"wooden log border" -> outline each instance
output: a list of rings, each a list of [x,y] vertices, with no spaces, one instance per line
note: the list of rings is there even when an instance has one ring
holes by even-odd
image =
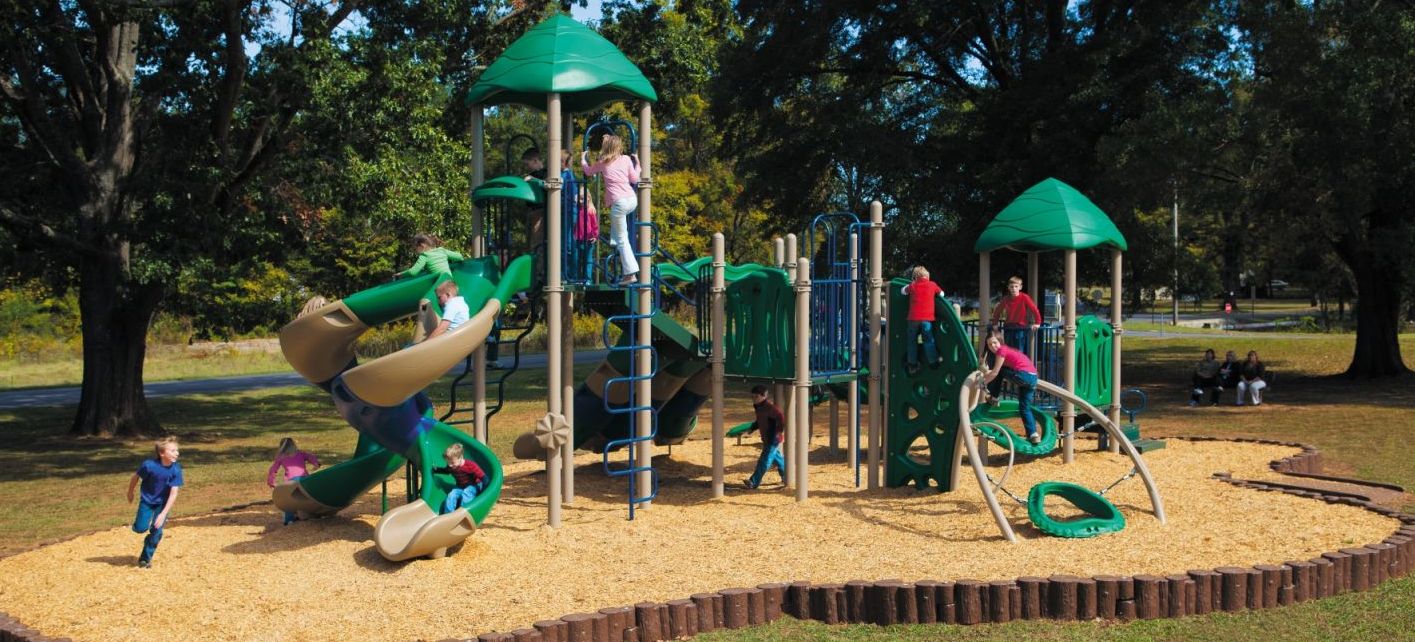
[[[464,640],[520,642],[647,642],[690,637],[714,630],[764,625],[787,616],[835,624],[998,623],[1024,619],[1081,620],[1120,620],[1167,618],[1284,606],[1354,591],[1366,591],[1415,571],[1415,516],[1343,494],[1326,494],[1237,479],[1225,473],[1214,473],[1213,479],[1241,487],[1289,494],[1359,507],[1401,521],[1401,526],[1383,541],[1326,552],[1309,560],[1294,560],[1279,564],[1190,570],[1169,575],[1022,577],[989,581],[973,579],[903,581],[892,579],[838,583],[783,582],[694,594],[690,598],[605,608],[592,613],[576,613],[506,632],[487,632]],[[1202,436],[1178,438],[1193,441],[1230,441],[1297,447],[1303,452],[1268,463],[1278,473],[1321,474],[1322,454],[1311,446],[1295,442],[1245,438],[1226,439]],[[57,642],[68,639],[46,636],[0,611],[0,642]]]

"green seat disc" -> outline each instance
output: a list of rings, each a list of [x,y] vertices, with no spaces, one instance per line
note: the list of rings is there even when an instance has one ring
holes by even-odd
[[[1085,538],[1122,530],[1125,526],[1125,519],[1116,506],[1100,495],[1085,487],[1070,483],[1049,481],[1038,484],[1030,490],[1027,503],[1029,518],[1038,529],[1052,536],[1071,538]],[[1059,496],[1089,515],[1079,519],[1059,521],[1046,514],[1044,503],[1047,496]]]
[[[745,434],[752,426],[756,422],[752,421],[748,421],[737,425],[730,429],[725,434],[726,437],[736,437]]]
[[[1019,416],[1016,401],[1007,400],[994,407],[983,404],[973,411],[971,417],[974,427],[992,441],[1002,447],[1012,449],[1015,453],[1033,456],[1042,456],[1051,453],[1056,447],[1058,440],[1057,426],[1054,418],[1048,413],[1033,408],[1042,440],[1037,444],[1032,444],[1023,436],[1018,435],[996,420]],[[1011,433],[1011,440],[1004,432]]]

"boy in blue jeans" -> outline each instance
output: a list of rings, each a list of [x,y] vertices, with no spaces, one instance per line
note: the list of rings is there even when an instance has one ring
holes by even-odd
[[[444,456],[447,466],[431,468],[433,473],[450,474],[454,479],[456,487],[449,492],[440,510],[440,514],[446,514],[469,505],[481,490],[485,480],[485,474],[478,465],[464,458],[464,447],[458,443],[452,443],[444,450]]]
[[[163,530],[184,480],[181,466],[177,461],[179,453],[176,437],[167,437],[155,442],[155,458],[145,460],[131,478],[127,491],[127,498],[130,504],[135,500],[134,490],[141,484],[140,499],[132,529],[138,533],[147,533],[138,562],[140,568],[150,568],[153,555],[163,536]]]
[[[769,399],[766,385],[756,385],[751,390],[756,419],[747,432],[759,430],[762,440],[762,449],[753,475],[742,483],[746,488],[753,489],[758,488],[766,472],[774,465],[778,468],[784,484],[786,476],[786,463],[780,449],[784,440],[784,416],[776,405]]]

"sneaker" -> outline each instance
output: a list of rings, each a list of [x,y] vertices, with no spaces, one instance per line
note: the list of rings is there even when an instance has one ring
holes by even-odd
[[[911,375],[917,374],[919,370],[919,366],[916,364],[906,364],[906,372]]]
[[[1041,437],[1039,433],[1034,433],[1028,436],[1028,441],[1034,445],[1038,445],[1041,441]]]
[[[620,286],[627,286],[636,284],[638,281],[638,272],[622,276],[616,284]]]
[[[151,561],[144,559],[139,559],[137,565],[140,568],[145,568],[143,569],[151,568]]]
[[[756,489],[757,487],[753,485],[750,479],[746,479],[742,481],[742,485],[747,489]]]

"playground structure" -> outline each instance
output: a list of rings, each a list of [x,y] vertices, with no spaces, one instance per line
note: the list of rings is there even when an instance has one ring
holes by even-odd
[[[984,407],[977,404],[977,352],[952,307],[939,302],[936,334],[945,359],[913,373],[905,368],[904,280],[884,283],[882,264],[884,221],[881,203],[873,202],[867,222],[848,212],[818,215],[802,235],[777,239],[775,266],[726,264],[721,233],[713,236],[713,255],[682,263],[657,247],[652,212],[652,144],[652,87],[609,41],[565,16],[555,16],[527,32],[492,65],[467,95],[473,109],[473,239],[470,259],[455,266],[452,277],[482,313],[452,335],[355,367],[352,339],[369,326],[423,310],[440,313],[431,289],[448,276],[425,277],[366,290],[292,323],[281,331],[282,348],[301,375],[330,391],[340,412],[362,435],[354,460],[276,490],[280,507],[319,515],[337,511],[407,462],[409,504],[386,512],[374,535],[380,553],[393,560],[442,555],[483,521],[500,493],[500,463],[484,445],[504,387],[519,363],[519,339],[536,323],[542,306],[528,300],[518,310],[523,325],[511,327],[501,313],[517,292],[542,299],[548,339],[547,413],[515,442],[517,457],[545,460],[548,526],[560,526],[563,503],[574,502],[575,449],[601,451],[606,475],[627,478],[629,519],[658,495],[653,448],[681,443],[695,427],[700,407],[712,399],[713,497],[724,495],[722,400],[728,378],[774,385],[786,413],[786,483],[800,503],[809,500],[811,401],[831,398],[833,427],[837,401],[846,403],[848,464],[868,487],[915,485],[955,490],[965,450],[1004,537],[1016,538],[997,505],[997,489],[1024,503],[1046,533],[1083,537],[1123,527],[1124,519],[1098,492],[1055,482],[1022,500],[981,472],[986,455],[973,440],[987,437],[1016,455],[1044,456],[1060,442],[1069,463],[1078,403],[1114,450],[1124,450],[1148,487],[1156,518],[1165,521],[1163,506],[1139,452],[1119,425],[1119,318],[1110,328],[1090,317],[1091,340],[1076,342],[1074,250],[1068,248],[1065,344],[1032,339],[1035,348],[1062,354],[1064,379],[1042,387],[1060,402],[1060,422],[1043,412],[1048,437],[1038,446],[1024,443],[1000,422],[1017,416],[1016,402]],[[581,134],[584,149],[595,133],[619,132],[637,146],[639,208],[629,219],[639,271],[635,282],[619,286],[612,256],[600,256],[607,241],[575,237],[594,192],[592,182],[562,178],[561,148],[574,140],[574,114],[624,99],[640,101],[638,128],[626,121],[595,121]],[[547,116],[545,181],[510,175],[485,179],[483,107],[511,103],[544,108]],[[1059,217],[1041,207],[1026,214],[1045,223],[1034,233],[980,239],[980,301],[987,301],[988,251],[1009,245],[1032,250],[1032,289],[1036,289],[1036,252],[1055,231],[1045,226],[1072,227],[1076,210],[1115,247],[1117,303],[1119,253],[1125,242],[1099,208],[1060,182],[1049,178],[998,215],[1004,222],[1039,188],[1062,194]],[[430,472],[447,442],[458,441],[489,474],[488,487],[467,510],[439,516],[433,510],[451,487]],[[581,307],[603,316],[606,358],[581,385],[575,386],[572,317],[578,295]],[[422,389],[459,362],[464,364],[447,413],[436,420]],[[1044,503],[1050,495],[1067,499],[1103,523],[1076,529],[1047,522]],[[513,344],[512,364],[501,372],[496,403],[487,403],[487,350]],[[696,308],[697,329],[689,328],[662,309],[665,298]],[[471,419],[458,421],[458,387],[471,378]],[[862,386],[868,398],[869,433],[860,436]],[[543,243],[529,221],[543,209]],[[470,422],[471,437],[451,426]]]

